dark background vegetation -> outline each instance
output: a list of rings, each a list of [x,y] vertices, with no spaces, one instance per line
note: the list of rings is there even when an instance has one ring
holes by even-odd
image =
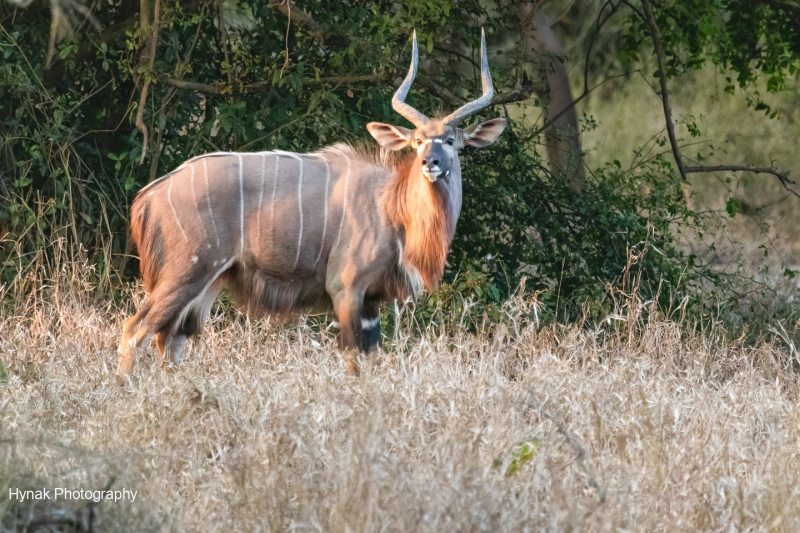
[[[4,295],[20,295],[51,274],[57,253],[95,267],[93,282],[103,295],[113,295],[139,272],[128,229],[129,206],[140,187],[191,157],[210,151],[313,150],[334,142],[372,143],[364,126],[373,120],[408,126],[390,107],[391,96],[409,64],[411,31],[419,35],[422,68],[408,101],[427,114],[449,109],[479,94],[478,49],[481,27],[486,30],[496,97],[480,117],[507,116],[512,123],[498,143],[482,150],[463,150],[464,203],[444,285],[419,310],[429,318],[437,308],[463,305],[465,297],[477,300],[480,313],[499,313],[499,306],[525,277],[525,290],[539,294],[541,320],[604,316],[619,304],[612,286],[660,300],[663,310],[728,306],[730,318],[741,323],[764,302],[768,285],[754,273],[729,275],[681,243],[683,234],[700,238],[721,218],[740,215],[742,203],[726,197],[724,212],[705,209],[690,202],[688,173],[706,171],[702,157],[724,166],[725,154],[714,152],[715,139],[709,139],[692,161],[680,154],[680,146],[703,137],[694,118],[666,119],[664,131],[629,148],[630,158],[588,168],[575,144],[583,133],[604,128],[590,116],[579,117],[571,103],[601,89],[614,92],[632,77],[644,77],[663,99],[666,82],[711,66],[724,81],[724,91],[745,101],[750,111],[780,119],[769,98],[796,87],[800,49],[800,4],[794,0],[564,0],[412,0],[403,2],[360,0],[150,0],[113,2],[105,0],[2,0],[0,7],[0,286]],[[792,187],[789,170],[778,161],[753,177]],[[561,162],[552,147],[566,141],[574,150]],[[792,306],[782,305],[767,311],[792,320]],[[543,33],[543,20],[553,27],[556,49]],[[716,170],[726,176],[741,175],[742,166]],[[576,91],[557,83],[568,74]],[[794,277],[791,265],[782,265],[781,276]],[[568,105],[552,109],[567,93]]]

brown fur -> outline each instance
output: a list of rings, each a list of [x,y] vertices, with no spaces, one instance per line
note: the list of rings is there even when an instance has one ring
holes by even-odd
[[[323,285],[315,284],[312,280],[282,281],[275,281],[257,270],[244,268],[236,262],[229,270],[225,272],[222,278],[240,309],[255,316],[270,316],[279,320],[286,320],[297,316],[305,312],[328,312],[333,308],[330,299]]]
[[[132,236],[140,257],[140,270],[142,273],[146,292],[152,292],[158,284],[166,256],[165,244],[161,228],[156,218],[152,216],[150,205],[144,194],[140,193],[134,200],[131,210],[131,226]]]

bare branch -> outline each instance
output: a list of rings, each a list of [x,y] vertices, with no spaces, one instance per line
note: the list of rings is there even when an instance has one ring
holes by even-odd
[[[237,95],[254,93],[272,88],[273,84],[271,80],[265,80],[241,86],[230,87],[223,84],[211,84],[187,81],[162,75],[158,75],[156,79],[160,82],[180,89],[196,91],[208,94],[214,94],[218,95],[227,94]],[[314,78],[306,78],[302,81],[307,85],[332,84],[337,86],[361,83],[371,83],[390,80],[390,76],[385,73],[378,74],[337,76]]]
[[[584,68],[584,93],[588,91],[589,83],[589,73],[591,62],[591,58],[593,47],[602,27],[616,12],[622,4],[622,2],[615,5],[611,0],[607,0],[601,7],[597,15],[596,28],[589,42]],[[603,20],[602,16],[607,6],[611,7],[609,14]]]
[[[644,22],[645,18],[644,14],[640,11],[627,0],[620,0],[620,2],[626,5],[633,10]]]
[[[521,88],[495,95],[492,99],[490,105],[500,105],[522,101],[524,101],[530,98],[533,92],[533,87],[532,86],[524,86]]]
[[[160,82],[180,89],[197,91],[203,93],[220,95],[229,93],[234,95],[247,94],[269,89],[273,86],[272,80],[265,80],[237,87],[229,87],[223,84],[212,84],[188,81],[159,74],[156,79]],[[307,85],[331,84],[336,86],[366,83],[374,83],[387,82],[402,72],[393,75],[387,72],[364,75],[356,75],[334,76],[315,78],[306,78],[302,81]],[[425,76],[418,75],[415,81],[427,89],[434,95],[446,102],[463,105],[464,100]],[[528,99],[532,93],[532,88],[525,88],[499,94],[494,96],[490,105],[499,105],[521,101]]]
[[[304,27],[307,33],[316,41],[321,45],[324,44],[324,32],[322,26],[307,13],[301,9],[291,0],[268,0],[268,4],[273,8],[277,9],[283,14],[291,19],[295,23]]]
[[[187,81],[180,79],[173,78],[162,75],[158,75],[156,78],[158,82],[174,86],[180,89],[196,91],[209,94],[222,94],[222,90],[224,86],[217,84],[210,84]]]
[[[145,42],[143,54],[140,61],[140,65],[147,61],[149,64],[148,72],[152,72],[157,45],[159,16],[160,10],[160,0],[156,0],[154,13],[153,32],[151,37]],[[147,149],[148,137],[148,131],[143,119],[143,115],[149,88],[149,79],[145,77],[143,83],[135,125],[143,134],[142,155],[141,153],[140,164],[144,162]],[[140,15],[145,35],[149,29],[149,8],[147,0],[140,0],[141,11]]]
[[[466,104],[466,101],[455,95],[449,90],[439,85],[430,78],[421,74],[417,74],[414,82],[418,85],[424,87],[432,94],[442,100],[447,104],[452,104],[462,106]]]
[[[758,174],[770,174],[778,178],[781,183],[788,192],[800,198],[800,193],[789,186],[796,185],[795,181],[789,178],[789,171],[783,172],[779,171],[776,167],[759,167],[732,165],[718,165],[716,166],[698,166],[684,167],[684,170],[687,174],[692,173],[699,173],[723,171],[742,172],[750,172]]]
[[[659,79],[661,87],[661,97],[666,123],[667,130],[674,157],[679,171],[682,177],[686,180],[686,174],[676,138],[669,100],[665,62],[665,56],[658,27],[649,0],[642,0],[645,20],[650,29],[653,41],[655,54],[657,58],[659,73]]]

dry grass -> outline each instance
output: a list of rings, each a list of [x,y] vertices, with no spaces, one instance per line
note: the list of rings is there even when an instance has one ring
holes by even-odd
[[[112,304],[98,304],[91,290],[63,288],[0,313],[0,357],[8,377],[0,385],[0,509],[8,528],[16,513],[22,522],[49,509],[14,506],[6,497],[8,487],[124,488],[140,491],[135,503],[103,503],[96,507],[95,530],[212,531],[607,531],[798,531],[800,522],[800,415],[797,383],[788,354],[770,343],[751,349],[726,339],[720,330],[697,335],[684,325],[645,313],[595,329],[559,328],[538,331],[524,317],[532,302],[517,298],[507,308],[507,322],[473,335],[460,328],[443,335],[401,336],[379,365],[356,380],[345,376],[329,335],[310,324],[277,327],[217,309],[202,341],[192,343],[187,359],[174,374],[161,375],[153,346],[138,361],[131,387],[116,386],[113,374],[119,330],[126,313]]]

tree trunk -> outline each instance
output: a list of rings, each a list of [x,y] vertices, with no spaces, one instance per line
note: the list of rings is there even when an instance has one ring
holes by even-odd
[[[581,192],[585,185],[585,174],[583,166],[579,124],[566,66],[560,59],[563,53],[559,40],[551,26],[551,22],[541,10],[534,16],[534,27],[531,33],[531,41],[524,44],[540,52],[537,69],[546,73],[547,84],[542,95],[546,102],[545,114],[547,143],[547,149],[552,171],[570,179],[572,188],[577,192]]]

